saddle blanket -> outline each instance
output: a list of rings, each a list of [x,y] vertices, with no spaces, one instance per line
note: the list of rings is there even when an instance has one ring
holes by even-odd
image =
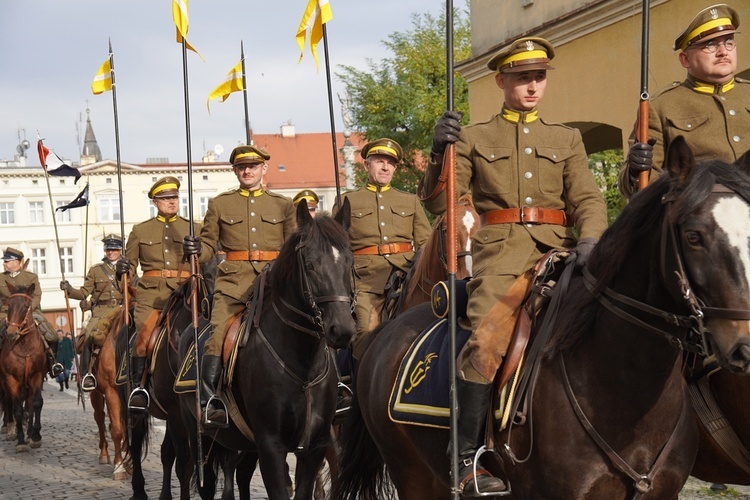
[[[195,392],[196,386],[196,373],[197,375],[196,364],[194,342],[190,341],[190,346],[177,374],[174,385],[174,392],[178,394],[184,393]],[[202,321],[198,334],[198,343],[201,360],[204,352],[206,342],[209,336],[210,323]]]
[[[391,394],[389,405],[389,416],[393,422],[449,429],[450,425],[450,398],[449,393],[450,371],[449,362],[450,341],[448,323],[446,319],[441,319],[431,325],[415,339],[402,360]],[[457,326],[456,335],[456,353],[460,351],[471,335],[470,331]],[[495,409],[495,416],[498,421],[503,417],[500,410],[504,405],[507,389],[503,388],[499,402],[499,407]]]
[[[129,337],[128,342],[128,348],[126,352],[122,354],[119,360],[119,365],[115,382],[119,386],[125,385],[128,381],[129,378],[128,373],[128,363],[130,354],[134,351],[137,336],[138,335],[134,334]],[[121,332],[117,332],[118,334]]]

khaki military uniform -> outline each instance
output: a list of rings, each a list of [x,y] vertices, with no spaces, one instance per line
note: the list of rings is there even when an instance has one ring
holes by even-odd
[[[188,220],[177,215],[168,220],[161,216],[157,216],[134,226],[127,240],[125,256],[130,261],[131,275],[135,276],[136,268],[140,265],[142,273],[137,285],[136,302],[134,313],[135,326],[139,333],[139,345],[143,344],[140,353],[137,345],[136,356],[145,356],[145,340],[141,342],[141,335],[148,335],[140,329],[155,311],[161,311],[170,295],[190,274],[190,263],[182,264],[181,273],[178,277],[178,270],[183,258],[182,243],[184,236],[190,233],[190,224]]]
[[[86,326],[87,338],[91,339],[101,319],[114,310],[122,308],[123,300],[123,295],[120,290],[116,275],[115,265],[104,258],[104,262],[95,265],[90,268],[87,274],[82,287],[69,290],[68,294],[72,299],[83,300],[91,296],[90,305],[92,314]]]
[[[206,344],[206,354],[217,356],[221,354],[226,324],[247,302],[253,281],[270,261],[274,260],[286,239],[296,230],[295,214],[291,199],[272,192],[260,189],[252,192],[242,189],[235,189],[219,195],[209,201],[200,236],[202,244],[201,262],[209,261],[219,249],[227,253],[227,259],[219,265],[211,314],[212,333]]]
[[[565,211],[567,218],[575,224],[579,238],[599,238],[607,226],[606,206],[601,193],[588,167],[587,155],[578,130],[559,124],[551,124],[537,118],[535,112],[518,113],[505,109],[502,113],[486,122],[463,127],[456,148],[457,153],[456,178],[458,197],[471,191],[475,207],[480,216],[493,210],[526,207],[536,207]],[[492,306],[506,293],[517,278],[530,269],[541,256],[552,248],[573,248],[577,242],[574,229],[565,225],[508,223],[483,225],[472,237],[473,279],[468,283],[469,301],[467,314],[475,331],[481,320]],[[430,194],[437,183],[441,165],[430,164],[424,175],[424,193]],[[471,358],[471,350],[497,350],[500,357],[508,346],[482,346],[481,341],[472,336],[464,359]],[[431,213],[441,214],[446,210],[445,191],[433,200],[424,204]],[[484,373],[494,372],[492,367],[485,368]]]
[[[0,309],[0,320],[4,321],[7,317],[7,309],[6,300],[10,297],[11,293],[9,289],[9,283],[15,287],[22,286],[28,286],[32,284],[36,284],[33,294],[31,295],[32,301],[31,307],[33,311],[41,311],[40,307],[42,291],[37,275],[30,271],[22,269],[13,277],[10,272],[3,272],[0,276],[0,299],[2,306]]]
[[[390,186],[382,187],[368,184],[358,190],[344,194],[343,197],[349,200],[351,211],[351,224],[349,230],[352,249],[354,253],[355,285],[357,296],[356,312],[358,329],[356,345],[360,345],[362,341],[376,324],[385,299],[384,290],[390,276],[395,269],[407,273],[412,264],[414,254],[428,239],[431,228],[418,198],[413,194],[404,192]],[[370,254],[364,254],[366,248],[374,251]],[[339,210],[337,205],[334,209],[334,214]]]
[[[661,175],[667,148],[678,135],[685,138],[697,161],[717,159],[731,164],[750,149],[750,81],[738,78],[727,84],[702,84],[689,76],[685,81],[673,83],[653,96],[649,104],[649,137],[656,140],[653,150],[653,167],[651,171],[651,181]],[[637,179],[630,178],[627,162],[620,173],[619,184],[622,195],[631,197],[637,187]],[[631,135],[630,145],[635,140]]]

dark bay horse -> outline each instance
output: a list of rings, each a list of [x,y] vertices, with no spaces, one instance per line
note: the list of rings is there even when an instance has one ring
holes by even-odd
[[[386,298],[386,305],[395,304],[384,309],[384,314],[392,318],[415,305],[430,301],[432,287],[438,282],[445,279],[447,270],[446,263],[446,224],[445,217],[441,215],[433,222],[433,229],[428,239],[415,256],[415,260],[406,277],[400,294],[396,299],[391,296]],[[479,216],[474,207],[470,194],[466,194],[459,199],[456,206],[456,228],[458,247],[457,251],[458,263],[456,279],[461,280],[472,276],[471,236],[479,229]]]
[[[210,449],[212,439],[228,448],[243,451],[244,463],[253,464],[259,461],[264,484],[269,498],[273,500],[288,499],[285,468],[286,453],[294,452],[297,458],[294,499],[299,500],[312,498],[314,482],[330,441],[330,430],[336,408],[337,376],[331,349],[346,347],[357,330],[353,316],[353,259],[348,233],[350,211],[347,200],[335,218],[324,215],[312,218],[304,203],[299,203],[296,214],[298,229],[285,243],[268,274],[264,303],[256,326],[253,318],[246,318],[240,335],[247,335],[247,343],[239,349],[231,387],[223,389],[223,397],[234,399],[240,417],[232,417],[229,429],[209,430],[203,449]],[[194,394],[181,395],[184,413],[192,416],[195,409]],[[179,349],[184,357],[191,336],[185,333]],[[240,430],[239,418],[250,431],[251,436]]]
[[[39,331],[32,317],[32,297],[36,284],[15,287],[11,284],[7,284],[11,293],[6,302],[8,327],[0,351],[0,380],[5,401],[3,407],[6,411],[11,408],[15,422],[15,435],[17,439],[16,452],[28,451],[28,447],[39,448],[42,442],[40,417],[43,405],[42,388],[44,376],[48,369],[44,345]],[[28,446],[23,426],[26,419],[28,438]],[[26,412],[29,418],[23,418]]]
[[[750,177],[746,172],[750,159],[747,155],[735,165],[707,161],[698,165],[683,139],[677,139],[669,149],[662,176],[635,196],[596,246],[584,271],[574,271],[567,292],[555,290],[559,304],[557,319],[526,394],[525,418],[493,433],[503,467],[489,467],[509,481],[514,498],[532,499],[625,498],[676,499],[693,466],[699,437],[682,375],[682,349],[713,351],[722,366],[735,373],[749,373],[750,330],[747,323],[750,294]],[[353,407],[343,441],[342,472],[334,483],[333,499],[388,498],[384,464],[401,500],[449,498],[448,430],[395,423],[389,418],[388,403],[401,358],[417,335],[433,321],[428,305],[414,307],[384,326],[373,338],[360,363]]]

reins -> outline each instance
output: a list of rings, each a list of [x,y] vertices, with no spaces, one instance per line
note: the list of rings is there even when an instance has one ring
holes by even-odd
[[[9,327],[11,326],[18,329],[17,335],[22,336],[31,332],[33,322],[31,306],[32,300],[29,295],[22,293],[14,293],[9,296],[8,302],[14,297],[21,297],[28,303],[26,311],[19,324],[10,320],[10,309],[8,312],[7,322]]]

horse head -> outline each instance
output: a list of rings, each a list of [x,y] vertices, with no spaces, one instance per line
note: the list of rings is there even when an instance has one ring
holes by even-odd
[[[275,265],[281,271],[275,274],[272,289],[279,300],[292,306],[291,310],[298,309],[316,327],[309,329],[325,339],[330,348],[343,348],[348,346],[357,329],[353,315],[354,300],[353,279],[353,256],[348,234],[350,219],[350,203],[346,200],[335,218],[325,215],[311,216],[304,201],[298,204],[296,218],[298,230],[283,247]],[[299,298],[295,305],[295,295]]]
[[[6,302],[8,311],[7,316],[7,321],[8,325],[7,332],[10,336],[23,335],[29,332],[32,324],[32,297],[35,290],[36,284],[25,286],[20,285],[15,286],[9,282],[8,287],[11,294]]]
[[[750,152],[731,165],[718,161],[697,162],[685,141],[680,136],[669,147],[664,166],[670,180],[670,189],[663,199],[666,209],[662,249],[662,256],[671,264],[662,267],[662,278],[671,294],[687,302],[694,324],[693,329],[701,335],[706,351],[714,354],[721,365],[732,372],[750,374]]]

